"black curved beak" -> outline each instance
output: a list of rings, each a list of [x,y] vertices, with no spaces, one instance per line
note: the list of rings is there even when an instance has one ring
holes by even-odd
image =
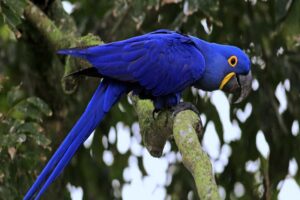
[[[231,99],[231,103],[239,103],[243,101],[249,94],[251,92],[252,84],[252,75],[251,71],[246,75],[234,75],[226,84],[223,88],[222,90],[226,92],[231,93],[233,94],[233,98]]]

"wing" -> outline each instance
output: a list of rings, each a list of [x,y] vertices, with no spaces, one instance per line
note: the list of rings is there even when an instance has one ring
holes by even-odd
[[[87,59],[97,70],[102,76],[129,82],[137,83],[149,91],[155,96],[161,96],[170,94],[180,92],[200,79],[205,69],[205,61],[203,56],[200,51],[193,42],[189,36],[183,35],[173,31],[164,30],[160,30],[151,33],[121,41],[111,43],[99,46],[90,47],[85,49],[73,49],[60,51],[60,53],[67,54]]]

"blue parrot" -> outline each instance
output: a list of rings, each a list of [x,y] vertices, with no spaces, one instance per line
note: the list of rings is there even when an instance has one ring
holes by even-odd
[[[186,88],[192,86],[207,91],[211,91],[220,89],[226,92],[234,93],[236,97],[236,102],[240,102],[247,97],[251,89],[252,78],[250,68],[251,64],[247,55],[240,49],[234,46],[217,44],[207,42],[195,37],[168,30],[158,30],[153,32],[124,40],[96,46],[59,50],[57,53],[85,59],[93,66],[70,74],[74,76],[83,75],[100,77],[102,80],[82,115],[52,157],[25,196],[23,200],[39,199],[52,182],[53,182],[70,161],[77,150],[98,125],[105,115],[120,98],[124,94],[126,94],[131,91],[142,98],[152,99],[156,111],[173,107],[179,104],[181,92]]]

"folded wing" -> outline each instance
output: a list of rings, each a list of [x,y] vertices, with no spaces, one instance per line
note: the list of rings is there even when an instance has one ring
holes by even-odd
[[[71,55],[77,57],[83,58],[89,61],[101,76],[128,82],[138,83],[146,89],[150,91],[154,96],[161,96],[179,92],[191,85],[202,76],[205,69],[205,64],[204,57],[194,44],[192,40],[188,36],[180,34],[176,32],[164,30],[161,30],[151,33],[121,41],[111,43],[103,45],[90,47],[82,49],[70,49],[58,51],[59,53]]]

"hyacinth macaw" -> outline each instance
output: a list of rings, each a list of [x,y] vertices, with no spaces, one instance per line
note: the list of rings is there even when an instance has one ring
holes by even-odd
[[[69,55],[87,60],[93,67],[81,70],[71,75],[82,75],[95,76],[103,78],[90,101],[85,111],[54,154],[25,196],[24,200],[35,199],[39,199],[52,182],[54,181],[71,159],[77,150],[98,125],[105,115],[118,100],[122,95],[131,91],[143,98],[147,98],[153,101],[155,109],[158,110],[175,106],[179,103],[181,92],[187,87],[192,86],[206,91],[221,90],[239,95],[236,102],[242,101],[250,92],[252,79],[250,69],[250,61],[247,55],[240,49],[234,46],[211,43],[202,40],[195,37],[168,30],[158,30],[153,32],[121,41],[114,42],[102,45],[80,48],[65,49],[57,52],[61,54]]]

